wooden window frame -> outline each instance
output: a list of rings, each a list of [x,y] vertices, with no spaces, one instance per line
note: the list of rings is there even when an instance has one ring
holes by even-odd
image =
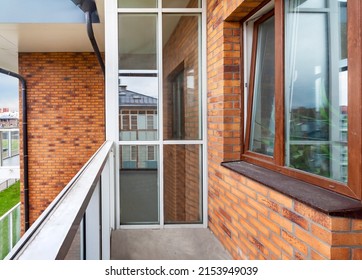
[[[263,161],[269,162],[273,162],[274,156],[270,156],[251,151],[250,150],[250,141],[252,121],[252,115],[253,111],[255,82],[256,72],[257,54],[258,42],[259,30],[259,26],[267,20],[274,16],[274,9],[265,14],[254,23],[253,34],[252,52],[251,59],[250,77],[249,82],[248,94],[249,98],[247,106],[247,112],[248,120],[246,128],[246,138],[244,151],[244,155],[259,159]]]
[[[285,166],[285,128],[284,77],[284,38],[285,34],[284,27],[284,0],[275,0],[274,12],[275,22],[275,131],[274,156],[272,157],[256,153],[249,150],[250,132],[252,114],[252,101],[254,82],[252,81],[255,73],[256,51],[256,39],[257,33],[254,26],[251,64],[250,71],[250,84],[247,90],[249,94],[247,112],[246,132],[244,136],[244,128],[241,126],[241,133],[243,141],[241,160],[269,169],[300,180],[332,191],[362,201],[362,109],[362,84],[361,80],[362,66],[362,54],[361,50],[362,42],[362,1],[358,0],[348,0],[347,10],[348,16],[347,42],[348,46],[348,183],[346,184],[327,178],[310,173]],[[241,34],[244,34],[243,25],[244,20],[241,25]],[[243,61],[243,48],[241,48],[241,57]],[[240,45],[244,45],[242,37]],[[244,85],[243,79],[240,85]]]

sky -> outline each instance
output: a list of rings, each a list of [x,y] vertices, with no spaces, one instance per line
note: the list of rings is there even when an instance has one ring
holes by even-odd
[[[18,79],[2,74],[0,74],[0,108],[9,108],[13,110],[19,111],[19,83]]]

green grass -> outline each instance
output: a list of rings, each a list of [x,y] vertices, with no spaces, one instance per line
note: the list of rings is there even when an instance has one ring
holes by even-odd
[[[0,217],[3,215],[7,212],[18,203],[20,202],[20,183],[19,181],[14,184],[0,193]]]

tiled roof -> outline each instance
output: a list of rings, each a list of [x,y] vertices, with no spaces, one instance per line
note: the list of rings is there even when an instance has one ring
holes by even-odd
[[[119,92],[119,106],[139,106],[156,107],[158,102],[158,99],[153,97],[144,95],[136,92],[130,91],[126,89],[121,89]]]

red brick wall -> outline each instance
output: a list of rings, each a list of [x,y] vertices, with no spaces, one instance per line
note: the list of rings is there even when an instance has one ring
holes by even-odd
[[[241,92],[240,72],[243,64],[240,58],[240,19],[245,16],[263,1],[233,0],[212,0],[207,2],[207,32],[208,38],[207,43],[208,53],[207,67],[208,78],[208,175],[209,227],[232,255],[236,259],[362,259],[362,220],[332,217],[322,213],[225,168],[220,165],[221,161],[236,160],[240,159],[243,116],[243,96]]]
[[[94,53],[19,53],[19,72],[27,79],[28,95],[29,178],[30,208],[30,223],[34,221],[65,186],[103,142],[105,138],[104,125],[104,87],[103,76]],[[21,156],[21,165],[24,160]]]

